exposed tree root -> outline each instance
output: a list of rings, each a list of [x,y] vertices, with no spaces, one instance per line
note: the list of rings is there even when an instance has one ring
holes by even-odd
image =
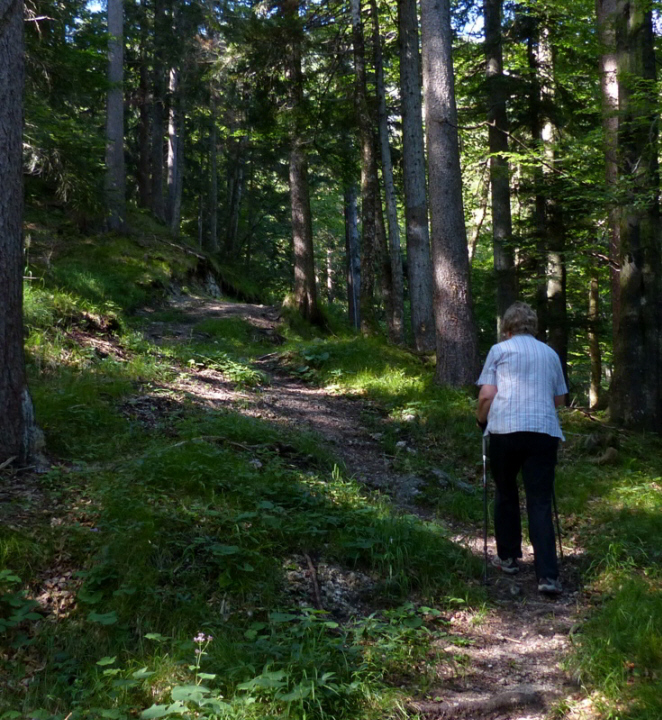
[[[519,686],[521,687],[494,695],[484,699],[462,700],[455,702],[414,702],[410,704],[410,710],[431,717],[450,718],[470,714],[474,718],[495,712],[507,710],[528,705],[545,705],[544,694],[537,688],[529,686]]]
[[[310,574],[314,593],[315,603],[316,609],[323,610],[323,606],[322,601],[316,569],[309,555],[308,554],[304,554]]]

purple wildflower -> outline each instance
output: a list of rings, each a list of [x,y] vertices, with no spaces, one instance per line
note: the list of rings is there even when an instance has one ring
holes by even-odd
[[[213,640],[213,636],[207,635],[203,633],[198,633],[198,635],[197,636],[193,638],[193,641],[200,644],[207,643],[211,642]]]

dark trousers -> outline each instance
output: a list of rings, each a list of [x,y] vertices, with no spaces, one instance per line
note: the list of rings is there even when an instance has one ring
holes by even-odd
[[[542,433],[524,432],[515,433],[490,435],[490,451],[491,471],[496,485],[494,510],[497,553],[501,559],[522,557],[522,536],[517,477],[521,469],[526,497],[530,540],[534,550],[535,567],[537,578],[558,579],[558,568],[552,512],[552,496],[559,439]]]

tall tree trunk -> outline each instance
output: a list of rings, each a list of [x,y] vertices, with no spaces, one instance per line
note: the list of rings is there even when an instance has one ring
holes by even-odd
[[[317,303],[312,235],[312,220],[310,205],[306,151],[301,138],[294,137],[290,153],[290,184],[292,227],[294,250],[294,292],[296,305],[302,316],[311,322],[321,322],[321,317]]]
[[[240,164],[239,145],[235,137],[230,137],[227,141],[226,184],[226,210],[224,242],[224,249],[226,256],[232,257],[233,251],[233,242],[231,230],[232,218],[234,213],[235,193],[237,182],[238,169]]]
[[[366,80],[364,35],[361,14],[361,0],[351,0],[352,31],[355,69],[355,105],[361,145],[361,215],[362,227],[361,260],[360,308],[361,329],[365,332],[373,332],[376,327],[374,291],[376,263],[378,258],[376,228],[377,189],[375,168],[376,164],[375,148],[373,135],[372,118],[368,104]]]
[[[382,172],[388,228],[388,249],[392,292],[391,299],[391,311],[389,315],[389,336],[392,341],[400,344],[404,343],[404,321],[403,272],[397,209],[397,202],[393,177],[393,170],[389,140],[384,75],[377,0],[369,0],[373,19],[373,34],[375,75],[377,91],[379,136],[382,165]]]
[[[479,371],[477,337],[473,316],[466,232],[464,220],[453,69],[451,52],[452,42],[449,0],[422,0],[421,17],[423,68],[430,191],[431,229],[437,349],[436,380],[442,384],[458,386],[475,382]]]
[[[333,252],[331,247],[327,247],[326,252],[326,279],[327,301],[330,305],[333,303],[335,294],[334,289],[334,281],[333,258]]]
[[[23,210],[22,155],[24,54],[23,47],[23,2],[14,0],[0,0],[0,185],[1,190],[0,211],[0,325],[0,439],[0,463],[14,458],[22,465],[30,456],[34,420],[25,375],[22,301],[23,269],[24,265],[22,221]]]
[[[150,107],[151,101],[149,87],[148,46],[149,33],[147,4],[146,0],[142,0],[140,8],[140,37],[139,60],[139,113],[138,128],[139,154],[137,178],[138,184],[138,203],[141,208],[151,208],[150,163]]]
[[[380,183],[376,163],[373,169],[375,176],[376,197],[375,212],[375,231],[377,264],[380,270],[379,274],[381,286],[382,301],[386,315],[389,339],[393,342],[397,342],[397,329],[394,321],[396,315],[393,308],[393,282],[391,261],[383,213],[383,207]],[[375,146],[375,159],[377,156],[377,150]]]
[[[477,249],[478,240],[486,216],[489,199],[489,179],[484,178],[484,172],[477,179],[478,186],[476,190],[476,194],[480,199],[480,203],[473,213],[473,220],[470,234],[469,251],[469,261],[471,265]]]
[[[234,256],[239,252],[238,243],[238,234],[240,214],[245,181],[245,156],[247,143],[247,139],[245,136],[240,139],[236,145],[236,159],[233,169],[233,173],[231,185],[231,201],[229,207],[229,215],[227,231],[226,246],[230,255]]]
[[[566,294],[567,274],[565,260],[565,230],[560,209],[557,205],[549,210],[550,217],[548,228],[550,232],[547,257],[547,309],[548,343],[559,355],[564,375],[567,379],[568,331]]]
[[[599,340],[598,329],[600,316],[599,305],[599,285],[597,272],[594,272],[590,280],[589,287],[588,326],[588,345],[591,371],[590,376],[589,405],[591,409],[597,409],[601,406],[602,396],[601,388],[602,370],[601,354]]]
[[[359,299],[360,295],[360,274],[361,268],[359,240],[357,196],[356,187],[352,184],[345,189],[344,198],[346,268],[348,307],[348,316],[350,321],[355,329],[360,329]]]
[[[322,317],[317,301],[317,295],[313,243],[312,218],[309,191],[308,165],[305,141],[305,121],[303,116],[304,92],[304,81],[302,69],[302,51],[304,32],[298,13],[299,5],[298,0],[287,0],[284,9],[290,25],[288,68],[292,120],[290,140],[290,154],[289,173],[293,244],[294,248],[294,292],[296,307],[303,317],[310,322],[321,323]]]
[[[164,4],[164,0],[154,0],[154,52],[152,76],[152,90],[153,94],[151,132],[151,208],[155,218],[161,222],[165,222],[164,171],[164,126],[165,110],[164,106],[165,92],[165,79],[164,72],[165,58],[164,49],[166,41],[167,23]]]
[[[106,222],[108,229],[118,231],[124,228],[126,219],[124,139],[123,74],[124,35],[123,24],[123,0],[108,0],[108,74],[109,88],[107,94],[105,195],[107,214]]]
[[[547,260],[546,265],[546,315],[549,345],[559,354],[565,378],[567,373],[568,330],[567,323],[566,292],[565,237],[562,209],[554,192],[554,173],[557,164],[556,151],[559,133],[551,118],[547,117],[543,123],[540,139],[542,143],[545,162],[543,169],[543,176],[546,180],[545,212]],[[546,107],[553,107],[555,91],[554,85],[555,81],[553,50],[550,40],[548,27],[543,25],[540,29],[538,41],[538,69],[541,91]]]
[[[238,242],[238,231],[244,185],[245,163],[245,150],[248,139],[244,136],[238,140],[232,139],[228,147],[227,198],[226,230],[224,242],[226,255],[232,257],[236,255]]]
[[[547,338],[547,269],[546,264],[547,246],[546,196],[544,192],[544,180],[542,166],[538,165],[533,170],[533,183],[535,190],[533,217],[535,244],[534,276],[535,280],[535,303],[538,319],[538,339],[546,343]],[[528,30],[527,45],[527,54],[530,86],[529,107],[529,117],[531,136],[535,142],[541,142],[543,129],[541,80],[539,74],[538,40],[539,36],[538,19],[528,10],[526,16]]]
[[[398,0],[398,18],[400,42],[400,78],[403,132],[403,159],[406,225],[407,266],[412,328],[416,350],[422,352],[435,350],[435,326],[433,308],[433,291],[428,222],[428,210],[426,186],[426,170],[423,135],[418,20],[416,0]]]
[[[504,85],[501,24],[502,0],[484,0],[486,74],[488,97],[488,110],[490,162],[490,175],[492,207],[493,252],[497,287],[497,334],[500,335],[503,315],[508,307],[518,298],[518,287],[513,248],[509,169],[506,157],[509,149],[506,107],[506,94]]]
[[[218,179],[217,156],[217,133],[216,100],[212,95],[211,102],[211,111],[209,141],[210,173],[209,198],[209,226],[208,249],[213,253],[217,253],[219,249],[218,234]]]
[[[661,325],[662,309],[661,286],[658,152],[658,120],[656,106],[656,73],[652,19],[649,2],[633,0],[624,6],[624,14],[619,20],[624,30],[623,45],[619,53],[618,71],[620,116],[618,138],[620,175],[627,181],[627,194],[620,212],[620,296],[617,327],[614,345],[614,376],[611,399],[611,409],[614,419],[633,427],[662,430]]]
[[[255,224],[254,211],[254,190],[255,160],[251,152],[249,172],[247,218],[247,222],[248,230],[246,234],[246,239],[245,262],[246,272],[250,274],[252,244],[252,240],[256,227],[260,223]]]
[[[611,195],[608,221],[609,231],[609,248],[612,302],[613,332],[616,336],[619,310],[620,283],[618,270],[620,259],[620,221],[619,210],[615,195],[617,191],[619,179],[618,154],[619,100],[618,67],[618,46],[620,42],[617,24],[622,21],[624,0],[596,0],[596,6],[599,38],[601,44],[600,67],[603,127],[604,137],[606,186]]]
[[[183,122],[179,92],[179,70],[172,66],[169,77],[169,92],[170,98],[168,132],[167,179],[167,191],[168,201],[166,211],[166,216],[172,235],[178,237],[181,219],[181,210],[183,147]]]

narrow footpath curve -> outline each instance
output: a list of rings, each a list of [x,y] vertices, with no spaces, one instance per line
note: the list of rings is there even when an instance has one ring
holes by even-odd
[[[532,561],[531,547],[527,547],[519,576],[506,577],[490,566],[487,609],[462,609],[452,615],[453,633],[463,638],[463,647],[453,644],[439,648],[444,658],[437,671],[438,682],[425,699],[412,699],[408,709],[412,717],[467,718],[474,720],[590,720],[597,717],[590,701],[561,666],[571,647],[571,633],[580,623],[583,611],[576,557],[566,548],[563,568],[564,594],[556,600],[538,595]],[[257,391],[236,389],[215,371],[191,369],[177,389],[214,407],[231,407],[236,411],[299,429],[306,427],[325,438],[336,455],[343,461],[348,475],[374,489],[388,493],[399,507],[434,521],[427,512],[414,503],[418,490],[415,478],[396,474],[374,435],[364,427],[361,414],[371,409],[367,401],[338,396],[323,388],[313,387],[286,373],[273,355],[255,363],[270,379],[270,383]],[[255,327],[257,332],[277,337],[278,310],[269,307],[181,297],[172,303],[188,316],[185,324],[161,323],[151,325],[148,332],[155,341],[190,336],[191,324],[205,318],[240,317]],[[454,540],[483,557],[482,528],[464,527],[439,519],[452,532]],[[316,577],[322,596],[332,595],[333,588],[324,586],[338,578],[332,572]],[[489,555],[495,555],[494,543],[490,538]]]

